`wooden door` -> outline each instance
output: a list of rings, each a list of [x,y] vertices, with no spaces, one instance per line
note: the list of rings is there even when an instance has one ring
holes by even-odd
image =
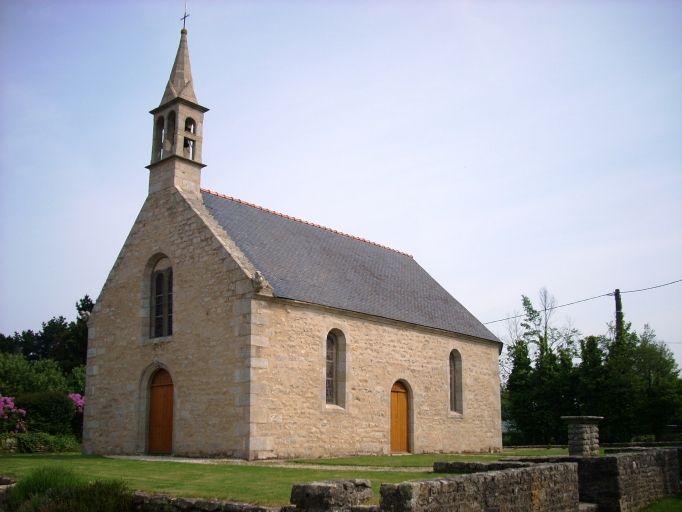
[[[409,442],[408,419],[409,401],[407,388],[400,382],[395,382],[391,391],[391,452],[409,452]]]
[[[165,370],[161,369],[154,375],[151,386],[150,395],[149,422],[149,454],[170,454],[172,450],[173,410],[173,383],[170,374]]]

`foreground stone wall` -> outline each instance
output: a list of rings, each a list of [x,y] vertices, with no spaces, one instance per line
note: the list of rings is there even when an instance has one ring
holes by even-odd
[[[476,510],[485,511],[531,511],[544,510],[558,512],[577,512],[579,507],[578,494],[578,479],[577,464],[541,464],[524,468],[520,468],[435,479],[410,481],[399,484],[381,484],[381,510],[388,512],[412,512]]]
[[[139,492],[133,493],[131,511],[136,512],[204,512],[208,511],[215,512],[280,512],[280,507],[267,507],[244,503],[219,500],[209,500],[190,498],[174,498],[161,494],[151,494]]]
[[[530,463],[546,462],[557,463],[578,463],[580,502],[597,503],[600,512],[628,512],[638,510],[657,500],[677,494],[680,490],[678,453],[676,449],[671,449],[597,457],[562,457],[514,458],[515,461]]]
[[[370,480],[360,479],[351,480],[337,480],[296,484],[292,487],[291,502],[295,507],[285,507],[288,511],[299,510],[304,510],[308,512],[332,512],[350,510],[360,505],[374,496]]]
[[[259,357],[261,366],[254,369],[254,388],[261,392],[253,395],[251,415],[252,421],[251,435],[258,439],[258,458],[323,457],[390,453],[390,405],[391,387],[399,379],[408,387],[410,403],[409,417],[410,451],[414,453],[435,452],[487,452],[501,450],[501,437],[498,344],[402,323],[273,298],[253,301],[252,310],[259,323],[252,326],[253,332],[263,343]],[[327,405],[325,398],[325,349],[327,335],[332,330],[341,342],[338,405]],[[451,412],[449,406],[449,355],[454,348],[461,353],[463,412]]]

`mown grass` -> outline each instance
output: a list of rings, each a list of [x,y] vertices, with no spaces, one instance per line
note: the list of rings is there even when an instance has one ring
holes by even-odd
[[[301,464],[313,464],[329,466],[356,466],[379,467],[422,467],[427,468],[432,467],[435,461],[454,461],[487,462],[496,461],[502,458],[528,456],[557,456],[568,455],[568,449],[518,449],[516,450],[506,450],[502,453],[460,454],[420,454],[416,455],[351,457],[318,459],[298,459],[291,462]]]
[[[680,494],[675,497],[669,498],[664,499],[656,502],[644,509],[640,512],[678,512],[682,511],[682,494]]]
[[[0,475],[22,478],[31,470],[41,466],[57,466],[71,468],[81,474],[89,481],[101,479],[123,479],[131,489],[163,493],[175,496],[221,499],[266,505],[283,505],[289,502],[292,484],[332,479],[365,478],[371,481],[377,504],[380,483],[396,483],[411,479],[428,478],[428,473],[381,472],[371,471],[318,470],[299,468],[278,468],[263,466],[247,466],[223,464],[192,464],[172,462],[153,462],[134,460],[108,459],[100,456],[87,456],[70,454],[13,454],[0,456]]]
[[[653,503],[647,507],[642,509],[641,512],[680,512],[682,509],[682,494],[678,494],[678,495],[671,498],[666,498]]]

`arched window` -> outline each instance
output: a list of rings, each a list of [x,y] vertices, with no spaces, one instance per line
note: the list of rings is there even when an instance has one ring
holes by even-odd
[[[452,350],[449,360],[450,392],[450,401],[449,408],[451,412],[455,412],[461,414],[463,413],[462,384],[462,362],[460,353],[456,350]]]
[[[196,132],[196,124],[195,122],[192,118],[188,117],[185,121],[185,131],[195,135]]]
[[[173,329],[173,273],[169,258],[163,258],[157,263],[152,274],[151,328],[150,337],[155,338],[172,335]]]
[[[153,160],[156,161],[160,160],[163,156],[163,152],[164,130],[165,121],[163,116],[159,116],[156,121],[155,125],[153,147]]]
[[[326,404],[338,405],[338,342],[335,335],[331,332],[327,335],[326,346]]]
[[[168,115],[166,126],[165,135],[164,152],[173,153],[175,144],[176,124],[176,114],[173,110]]]

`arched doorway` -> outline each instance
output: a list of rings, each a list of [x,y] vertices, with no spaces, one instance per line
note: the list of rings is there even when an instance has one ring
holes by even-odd
[[[173,410],[173,384],[172,379],[168,371],[161,369],[155,373],[151,384],[150,395],[149,418],[149,435],[148,454],[169,454],[172,452]]]
[[[409,431],[408,424],[409,402],[409,396],[407,388],[402,382],[398,381],[393,384],[391,391],[391,452],[400,452],[404,453],[409,452]]]

